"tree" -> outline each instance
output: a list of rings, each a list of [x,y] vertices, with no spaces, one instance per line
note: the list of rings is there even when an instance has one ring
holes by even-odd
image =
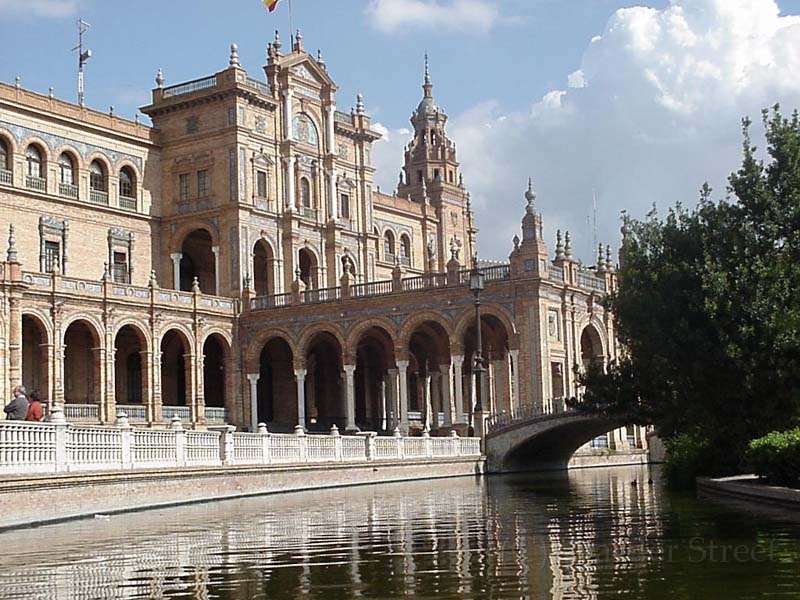
[[[626,351],[620,361],[605,372],[594,370],[583,376],[586,387],[585,408],[617,416],[624,414],[636,422],[653,423],[665,439],[694,439],[709,459],[701,469],[712,475],[736,471],[750,439],[796,423],[800,414],[800,120],[796,112],[788,119],[782,117],[777,106],[763,113],[768,161],[759,160],[749,135],[750,121],[743,120],[743,159],[741,168],[729,177],[728,198],[714,203],[709,187],[703,187],[698,205],[691,211],[678,204],[661,220],[653,210],[643,222],[626,218],[618,290],[604,301],[615,314],[619,338]]]

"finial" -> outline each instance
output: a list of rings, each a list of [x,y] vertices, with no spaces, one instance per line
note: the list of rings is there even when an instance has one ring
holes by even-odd
[[[276,28],[273,42],[273,46],[276,52],[280,52],[279,51],[282,46],[282,44],[280,40],[279,32]]]
[[[456,245],[456,241],[455,236],[453,236],[450,242],[450,246],[451,260],[457,260],[457,253],[458,251]]]
[[[157,288],[158,284],[156,272],[153,268],[150,273],[149,280],[149,287],[153,288]]]
[[[431,80],[429,68],[429,64],[428,55],[425,51],[424,58],[424,82],[427,86],[431,84]]]
[[[610,245],[606,245],[606,258],[605,262],[606,264],[606,268],[608,272],[613,272],[614,268],[611,257],[611,247]]]
[[[246,290],[251,290],[252,280],[252,279],[249,273],[246,273],[243,279],[243,289]]]
[[[562,240],[562,234],[559,228],[556,233],[556,260],[565,258],[564,247]]]
[[[512,240],[514,247],[515,251],[519,249],[520,241],[520,240],[519,236],[515,234]]]
[[[109,281],[110,277],[108,265],[108,261],[104,262],[104,268],[103,273],[101,279],[104,283],[105,282]]]
[[[526,212],[529,214],[535,214],[534,199],[535,201],[536,196],[533,190],[532,184],[532,180],[530,177],[528,180],[528,186],[525,195],[527,202]]]
[[[114,116],[114,106],[112,105],[110,106],[109,107],[109,116]]]
[[[299,28],[296,30],[295,41],[295,49],[297,50],[301,50],[302,48],[302,41],[303,37]]]
[[[399,176],[398,185],[402,186],[404,183],[403,172],[402,169],[399,173]]]
[[[16,76],[15,79],[15,86],[16,88],[20,88],[21,86],[21,78],[20,76]]]
[[[156,83],[158,88],[162,88],[165,81],[164,75],[163,74],[162,69],[159,68],[156,75],[155,80]]]
[[[48,96],[50,99],[54,98],[54,87],[52,86],[49,87]]]
[[[621,210],[620,217],[622,224],[620,231],[622,235],[623,241],[627,240],[632,232],[628,215],[626,210]]]
[[[13,224],[10,224],[9,227],[8,246],[7,253],[7,263],[18,263],[18,257],[16,247],[15,232],[15,228]]]
[[[200,291],[200,287],[198,278],[195,276],[192,281],[192,292],[197,293],[201,292]]]
[[[567,260],[572,260],[573,255],[572,251],[571,240],[571,235],[569,231],[565,231],[565,256]]]
[[[229,66],[232,67],[240,67],[240,63],[238,51],[238,46],[235,42],[230,45],[230,49]]]
[[[326,71],[327,69],[326,64],[323,58],[322,51],[318,48],[317,55],[317,61],[319,65],[322,69]]]
[[[356,96],[356,114],[360,114],[358,115],[364,114],[363,94],[359,93]]]
[[[459,173],[458,185],[460,188],[464,188],[463,175],[464,174]]]
[[[602,273],[606,272],[606,266],[604,258],[603,244],[601,242],[598,246],[598,252],[596,270],[598,273]]]
[[[295,275],[296,281],[299,281],[301,277],[301,270],[298,266],[295,271]]]

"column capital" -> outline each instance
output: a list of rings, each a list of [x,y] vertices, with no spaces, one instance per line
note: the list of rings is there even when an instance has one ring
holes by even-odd
[[[183,257],[183,253],[181,252],[170,253],[170,258],[174,261],[178,260],[178,261]]]
[[[259,373],[252,373],[246,375],[247,379],[252,383],[255,383],[259,381],[260,375]]]
[[[282,90],[282,95],[284,98],[288,97],[292,97],[295,93],[293,88],[286,88]]]
[[[441,374],[444,375],[449,373],[451,369],[451,365],[449,363],[447,364],[441,364],[439,365],[439,369]]]
[[[349,376],[353,376],[354,372],[356,369],[356,365],[352,364],[347,364],[343,365],[343,367],[344,372]]]
[[[293,370],[296,377],[296,378],[304,380],[307,374],[307,369],[303,368],[297,368]]]
[[[214,245],[216,246],[212,246],[211,249],[212,253],[216,255],[219,255],[220,250],[220,246],[218,245]]]
[[[397,360],[396,363],[398,369],[401,370],[407,370],[408,366],[409,366],[410,362],[409,360]]]

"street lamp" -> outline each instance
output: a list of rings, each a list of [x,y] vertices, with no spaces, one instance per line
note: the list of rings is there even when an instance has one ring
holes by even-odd
[[[476,326],[476,345],[475,362],[473,370],[476,380],[476,401],[474,411],[476,413],[482,413],[482,407],[483,377],[485,370],[483,365],[481,324],[480,315],[480,294],[485,286],[485,277],[478,267],[477,253],[473,259],[473,267],[470,272],[469,283],[469,288],[473,293],[475,297],[474,301]]]

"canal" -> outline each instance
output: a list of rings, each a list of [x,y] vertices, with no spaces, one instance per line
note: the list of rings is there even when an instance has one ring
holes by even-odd
[[[780,515],[768,518],[665,491],[647,467],[573,471],[568,474],[512,476],[421,481],[253,498],[109,516],[0,534],[0,598],[53,599],[165,598],[250,600],[254,599],[441,598],[533,599],[646,598],[736,599],[753,598],[800,598],[800,524]]]

